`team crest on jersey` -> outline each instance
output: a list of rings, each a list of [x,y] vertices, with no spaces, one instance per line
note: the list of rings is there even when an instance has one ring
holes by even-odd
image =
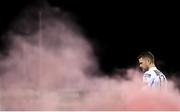
[[[145,74],[145,77],[149,77],[147,78],[151,77],[151,74]]]

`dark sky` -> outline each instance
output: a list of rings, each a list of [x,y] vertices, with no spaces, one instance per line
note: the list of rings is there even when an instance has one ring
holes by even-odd
[[[180,66],[179,43],[178,38],[180,37],[179,30],[179,16],[178,7],[174,4],[162,2],[160,3],[155,2],[155,3],[150,2],[144,3],[127,1],[129,2],[105,1],[94,1],[60,0],[47,0],[51,6],[59,7],[75,16],[77,23],[83,28],[84,32],[92,42],[95,46],[95,52],[99,60],[100,65],[102,69],[106,72],[112,72],[116,68],[124,68],[134,66],[136,63],[136,57],[141,51],[145,51],[149,50],[154,54],[160,65],[159,65],[164,71],[169,72],[177,72],[180,70]],[[1,19],[0,29],[0,33],[3,34],[7,30],[10,23],[18,14],[22,9],[31,4],[32,6],[35,2],[34,1],[7,0],[2,0],[0,6]],[[1,37],[0,36],[1,52],[3,52],[8,39]]]

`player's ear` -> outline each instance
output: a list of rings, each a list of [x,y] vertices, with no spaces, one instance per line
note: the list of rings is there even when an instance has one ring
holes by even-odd
[[[151,60],[147,58],[147,62],[150,63],[151,63]]]

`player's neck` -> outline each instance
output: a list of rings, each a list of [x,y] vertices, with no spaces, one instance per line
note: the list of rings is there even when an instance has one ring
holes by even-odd
[[[150,64],[149,67],[149,69],[153,67],[156,67],[155,64]]]

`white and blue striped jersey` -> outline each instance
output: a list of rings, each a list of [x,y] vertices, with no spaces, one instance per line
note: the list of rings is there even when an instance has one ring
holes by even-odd
[[[153,67],[149,69],[149,70],[145,72],[143,77],[143,81],[148,87],[157,88],[167,87],[167,80],[164,74],[157,69],[156,67]]]

